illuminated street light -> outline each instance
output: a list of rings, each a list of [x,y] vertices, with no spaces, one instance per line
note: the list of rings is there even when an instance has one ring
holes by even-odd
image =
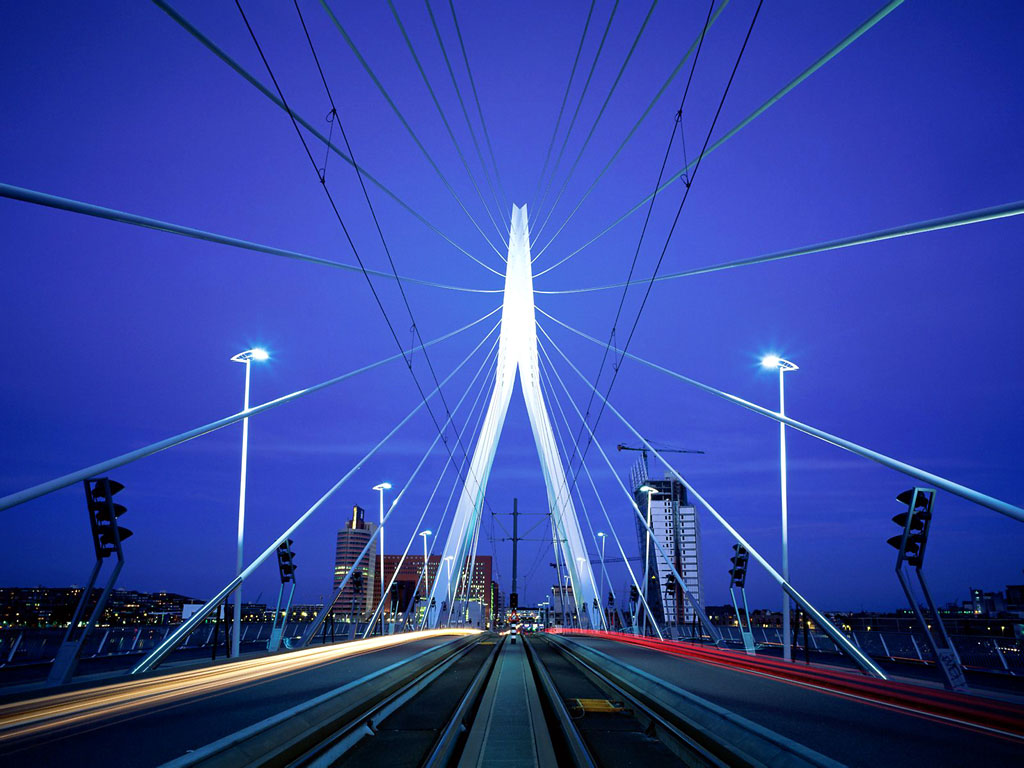
[[[384,533],[383,529],[384,523],[384,491],[393,488],[389,482],[383,482],[372,487],[372,490],[378,491],[380,502],[379,508],[380,512],[380,529],[378,541],[378,545],[380,549],[379,564],[380,562],[380,575],[379,575],[382,592],[381,599],[383,602],[384,576]]]
[[[785,423],[779,423],[780,446],[781,525],[782,529],[782,577],[788,584],[789,578],[788,535],[788,504]],[[762,367],[779,370],[779,415],[784,416],[784,373],[798,370],[798,366],[773,354],[765,356],[761,361]],[[783,652],[785,661],[791,661],[790,596],[784,589],[783,594]]]
[[[242,419],[242,445],[237,540],[236,576],[241,574],[243,563],[243,553],[245,506],[248,432],[248,415]],[[245,370],[243,412],[249,410],[251,361],[265,361],[269,359],[267,351],[261,348],[253,348],[237,354],[230,358],[234,362],[245,363]],[[242,589],[240,583],[234,594],[234,609],[231,648],[231,657],[238,657],[240,653],[240,641],[242,602]]]

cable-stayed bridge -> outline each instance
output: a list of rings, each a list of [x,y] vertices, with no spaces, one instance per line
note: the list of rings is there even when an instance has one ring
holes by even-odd
[[[1024,202],[986,200],[964,210],[669,272],[662,262],[685,234],[682,220],[713,172],[704,160],[761,122],[835,59],[885,27],[903,2],[877,6],[749,111],[736,112],[731,95],[769,7],[714,2],[690,11],[692,36],[671,49],[678,63],[604,164],[585,161],[622,81],[640,65],[658,4],[590,4],[535,189],[512,188],[488,98],[455,4],[387,5],[397,36],[444,132],[430,135],[389,83],[390,62],[370,60],[350,14],[334,3],[295,3],[292,34],[312,70],[324,119],[308,117],[306,91],[293,88],[293,60],[280,52],[282,33],[248,4],[238,3],[233,44],[218,43],[198,11],[154,0],[160,22],[197,45],[285,128],[308,185],[331,225],[330,250],[284,248],[120,205],[109,206],[0,179],[5,207],[44,216],[100,219],[215,246],[298,269],[304,263],[360,282],[389,351],[325,379],[253,405],[249,375],[264,353],[256,347],[231,359],[246,364],[244,408],[152,441],[7,487],[0,506],[9,516],[85,484],[97,558],[90,584],[110,578],[95,607],[84,596],[52,663],[48,689],[15,688],[0,706],[0,743],[10,764],[47,764],[76,758],[139,765],[451,764],[612,765],[647,759],[705,765],[882,764],[912,759],[952,764],[1013,759],[1024,736],[1019,690],[964,661],[943,628],[929,626],[920,669],[864,646],[832,613],[817,577],[791,578],[788,565],[786,435],[806,434],[856,460],[884,468],[912,491],[905,501],[896,568],[919,617],[938,616],[921,573],[935,497],[954,499],[977,515],[1024,522],[1024,508],[949,467],[906,458],[861,432],[856,437],[786,412],[782,399],[783,373],[797,367],[775,355],[781,399],[777,410],[696,378],[670,358],[638,352],[636,342],[651,322],[648,299],[698,276],[858,249],[869,244],[1012,226]],[[132,550],[112,476],[237,424],[244,426],[236,568],[190,617],[94,680],[81,675],[82,647]],[[481,548],[495,550],[492,468],[500,467],[506,418],[517,409],[519,381],[544,494],[561,601],[572,600],[559,631],[528,637],[467,629],[474,565]],[[379,402],[364,405],[376,435],[295,514],[274,513],[271,533],[256,541],[246,523],[248,429],[297,404],[389,368],[411,388],[411,401],[382,388]],[[651,439],[636,404],[669,406],[677,392],[693,392],[779,429],[783,520],[783,560]],[[652,487],[630,487],[606,450],[609,425],[648,453],[744,560],[729,589],[743,591],[747,556],[785,600],[785,639],[776,650],[755,643],[746,605],[733,604],[742,639],[710,617],[651,521]],[[296,587],[289,546],[348,491],[360,471],[382,460],[414,423],[429,426],[399,484],[379,483],[379,522],[309,621],[289,635],[287,618],[264,648],[242,647],[242,595],[278,564],[282,583],[277,612]],[[343,46],[386,106],[436,194],[422,198],[381,171],[386,153],[365,148],[349,82],[330,74]],[[626,171],[644,177],[646,193],[618,201],[614,218],[589,216],[584,207],[649,115],[665,119],[652,167]],[[647,567],[632,566],[633,542],[622,533],[623,513],[648,547],[643,566],[663,564],[696,619],[685,631],[653,608]],[[424,270],[392,238],[396,212],[465,268]],[[187,655],[188,645],[233,601],[232,660],[211,664]],[[580,284],[554,281],[633,225],[628,251],[616,247],[615,278],[588,271]],[[326,629],[349,594],[370,591],[369,610],[344,641],[328,642]],[[791,659],[790,600],[824,646],[799,665]],[[389,603],[402,563],[415,563],[422,537],[423,564],[409,605]],[[582,317],[546,302],[617,300]],[[617,381],[623,369],[676,388],[652,390]],[[575,249],[562,244],[578,224],[596,232]],[[402,558],[385,584],[384,538]],[[623,567],[612,573],[603,556],[609,537]],[[412,291],[428,292],[444,310],[428,311]],[[631,29],[619,51],[618,25],[628,14]],[[440,333],[432,322],[442,315],[461,318]],[[377,584],[360,582],[378,554]],[[437,217],[439,210],[461,217],[457,231]],[[427,562],[433,552],[441,559],[432,577]],[[727,23],[735,39],[714,36]]]

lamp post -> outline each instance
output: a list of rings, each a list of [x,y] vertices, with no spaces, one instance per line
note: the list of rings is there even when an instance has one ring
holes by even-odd
[[[781,525],[782,533],[782,572],[783,578],[788,584],[789,578],[788,535],[788,504],[785,423],[779,423],[780,450]],[[798,365],[774,355],[767,355],[760,362],[766,368],[779,370],[779,415],[785,415],[784,400],[784,373],[798,369]],[[790,596],[784,589],[783,594],[783,653],[785,661],[791,661]]]
[[[242,443],[237,540],[236,577],[241,574],[243,563],[243,553],[245,506],[248,432],[248,416],[242,419]],[[233,362],[245,363],[243,411],[249,411],[249,397],[252,360],[263,361],[269,359],[269,354],[261,348],[253,348],[237,354],[230,358]],[[240,584],[234,594],[234,609],[231,648],[231,657],[238,657],[240,653],[240,642],[242,599],[242,590]]]
[[[423,548],[424,552],[423,565],[423,573],[425,584],[425,602],[424,617],[428,616],[430,605],[430,588],[428,562],[428,547],[427,538],[432,534],[432,530],[424,530],[418,534],[423,537]]]
[[[382,482],[371,489],[379,492],[379,509],[380,531],[378,541],[378,546],[380,547],[379,564],[379,576],[381,587],[381,602],[384,598],[383,591],[385,586],[384,577],[384,491],[389,489],[393,486],[388,482]],[[383,617],[382,620],[382,634],[384,634],[383,629]]]
[[[600,554],[601,562],[599,601],[602,607],[602,612],[606,615],[605,622],[607,622],[607,618],[604,593],[605,559],[605,549],[606,535],[602,530],[596,533],[601,542],[601,550]]]
[[[649,592],[648,587],[649,574],[651,529],[652,521],[652,495],[658,491],[652,487],[645,484],[637,490],[647,493],[647,526],[645,544],[644,578],[643,583],[643,593],[642,597],[645,603],[649,606],[648,596]],[[646,612],[644,615],[645,631],[646,633]],[[634,619],[634,628],[636,624],[636,619]],[[639,614],[639,606],[636,613]]]

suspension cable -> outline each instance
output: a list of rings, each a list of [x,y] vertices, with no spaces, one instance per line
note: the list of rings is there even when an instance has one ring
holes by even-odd
[[[320,173],[306,140],[292,112],[288,109],[293,127],[321,183],[321,187],[358,262],[362,266],[363,262],[344,222],[339,209],[324,178]],[[246,16],[239,0],[234,1],[240,14],[274,85],[278,96],[287,109],[287,105],[283,92]],[[416,387],[438,432],[442,433],[443,429],[433,411],[425,399],[425,392],[414,369],[411,356],[405,356],[405,362]],[[396,344],[404,353],[404,349],[379,295],[369,275],[364,273],[366,280]],[[424,349],[424,358],[434,382],[438,386],[441,404],[450,422],[451,414],[435,370],[428,354]],[[400,290],[416,337],[422,339],[421,335],[410,305],[399,280]],[[336,118],[347,147],[351,154],[351,149],[340,117],[335,110]],[[378,222],[377,229],[394,271],[394,265]],[[377,219],[364,185],[363,190],[375,222]],[[447,438],[442,435],[442,440],[447,451],[451,451]],[[459,440],[458,446],[466,454],[465,446]]]
[[[739,544],[747,549],[752,557],[757,560],[773,579],[821,626],[837,646],[841,647],[865,672],[880,679],[886,679],[885,675],[879,667],[841,632],[834,625],[772,567],[768,561],[731,525],[724,518],[699,492],[672,467],[614,406],[608,403],[608,407],[620,420],[666,467],[733,537]],[[593,386],[542,328],[544,335],[578,376],[589,386]],[[684,589],[684,594],[690,595],[680,575],[673,566],[673,574]],[[706,627],[712,626],[700,612]],[[660,548],[657,537],[653,537],[654,543]]]
[[[619,0],[614,0],[610,15],[589,70],[572,117],[567,128],[563,141],[553,166],[538,207],[538,216],[546,201],[569,139],[579,114],[585,96],[604,46],[618,7]]]
[[[657,5],[658,0],[653,0],[650,7],[602,104],[586,136],[547,213],[536,234],[536,239],[539,239],[566,189],[589,143],[592,138],[603,115],[635,51]]]
[[[320,142],[350,165],[354,165],[354,160],[343,152],[306,119],[292,110],[275,94],[173,8],[164,0],[151,0],[155,4],[198,41],[248,82],[273,103],[288,114]],[[360,167],[360,172],[372,183],[404,209],[455,248],[481,266],[502,278],[501,273],[479,259],[453,240],[364,168]]]
[[[633,136],[677,75],[703,40],[708,30],[715,22],[730,0],[724,0],[712,15],[709,7],[709,16],[697,37],[693,41],[679,62],[622,141],[576,205],[549,240],[538,252],[533,261],[539,259],[578,211]],[[712,9],[715,1],[711,0]]]
[[[737,396],[703,383],[626,351],[615,348],[613,351],[725,400],[736,404],[850,452],[871,460],[921,481],[941,488],[960,497],[1020,521],[1024,522],[1024,508],[1013,505],[885,455],[753,403]],[[538,307],[539,312],[567,330],[598,345],[605,343],[561,321]]]
[[[407,414],[336,483],[302,514],[241,572],[160,643],[131,670],[131,674],[135,675],[152,669],[208,616],[264,562],[275,553],[279,547],[342,487],[348,479],[426,405],[427,401],[441,390],[439,385]],[[501,324],[497,323],[445,378],[443,383],[447,383],[476,353]],[[362,559],[380,533],[380,527],[371,535],[356,562]],[[344,588],[353,573],[354,568],[347,573],[340,588]],[[326,616],[327,611],[322,611],[317,626]]]
[[[888,3],[822,56],[769,98],[709,147],[704,154],[709,154],[716,150],[733,137],[787,94],[887,16],[905,0],[891,0]],[[648,196],[636,204],[625,213],[588,241],[546,269],[534,275],[535,279],[556,268],[592,244],[642,207],[652,196]],[[657,192],[678,180],[685,178],[693,165],[701,160],[702,155],[669,178]]]
[[[440,179],[453,198],[464,212],[481,236],[501,259],[502,254],[490,239],[465,205],[461,198],[421,141],[407,120],[364,57],[338,18],[325,0],[320,0],[322,5],[352,52],[371,79],[423,155]]]
[[[494,170],[496,185],[506,203],[505,209],[510,209],[511,205],[507,193],[501,180],[500,173],[496,160],[491,139],[485,120],[478,92],[469,62],[468,55],[453,2],[449,0],[449,6],[454,26],[466,69],[481,125],[482,130]]]
[[[639,598],[643,604],[648,617],[658,634],[659,638],[663,637],[658,623],[648,603],[646,586],[641,588],[625,555],[624,550],[612,525],[609,517],[608,523],[612,530],[626,566],[629,571],[631,578],[639,593]],[[580,412],[543,344],[538,340],[538,345],[550,368],[549,375],[553,375],[563,389],[567,398],[579,416],[583,418]],[[620,487],[629,499],[641,522],[650,533],[650,529],[639,510],[634,497],[625,487],[600,445],[598,445],[599,450],[606,461],[611,472],[615,477]],[[673,566],[663,552],[663,556],[671,569]],[[657,537],[652,535],[653,540]],[[602,502],[602,509],[605,509]]]
[[[505,235],[497,224],[474,176],[437,97],[404,25],[392,0],[388,0],[388,4],[410,53],[436,108],[451,141],[464,167],[470,181],[501,241],[507,250],[508,244]],[[504,256],[499,253],[499,257],[506,261]]]
[[[554,145],[564,112],[571,87],[576,71],[595,5],[596,0],[591,0],[590,5],[575,56],[566,87],[552,134],[546,154],[543,166],[537,180],[537,185],[533,199],[538,199],[540,195],[540,188],[547,171]]]
[[[741,267],[749,266],[801,256],[837,250],[844,248],[995,220],[1024,214],[1024,200],[912,223],[861,234],[739,260],[721,263],[658,276],[656,282],[700,275]],[[535,293],[549,295],[582,293],[626,287],[645,283],[647,280],[635,280],[630,282],[563,290],[535,290]]]
[[[510,219],[503,202],[499,198],[495,184],[487,167],[476,133],[469,116],[462,93],[457,80],[435,16],[429,0],[425,0],[426,9],[457,98],[479,162],[487,185],[504,226],[509,226]]]
[[[334,385],[362,373],[403,358],[403,353],[398,353],[332,378],[220,419],[101,462],[83,468],[48,481],[0,498],[0,511],[7,509],[77,483],[88,478],[103,475],[120,467],[230,425],[247,418],[252,417],[278,406]],[[415,352],[426,346],[432,346],[455,336],[482,322],[500,310],[500,306],[470,323],[415,348]]]
[[[420,527],[435,493],[453,458],[451,454],[443,466],[441,474],[427,503],[424,507],[388,584],[384,588],[384,573],[379,574],[382,587],[380,599],[376,608],[363,635],[364,639],[368,636],[382,610],[385,600],[395,581],[415,538],[419,535]],[[498,342],[497,337],[491,347],[485,355],[478,369],[453,408],[452,417],[456,414],[486,368],[496,366],[497,357],[494,352]],[[390,507],[395,507],[405,492],[415,479],[423,466],[436,447],[440,437],[439,432],[434,437],[429,447],[402,489],[392,502]],[[489,367],[488,364],[493,354],[495,358]],[[486,386],[486,377],[483,385]]]
[[[625,344],[623,349],[628,349],[639,324],[641,316],[649,298],[651,289],[654,285],[653,281],[664,260],[680,217],[688,199],[696,173],[700,166],[700,157],[698,157],[692,175],[687,183],[671,226],[665,240],[665,244],[662,248],[662,253],[658,258],[643,298],[641,301]],[[712,120],[700,151],[702,156],[707,147],[719,118],[728,95],[744,52],[754,30],[754,26],[757,22],[763,0],[758,0],[758,5],[751,20],[751,24],[746,33],[730,74],[718,103],[718,107]],[[662,168],[658,173],[658,181],[655,185],[655,190],[662,179],[662,175],[665,171],[665,166],[669,159],[669,154],[672,149],[672,143],[680,124],[682,121],[683,109],[686,103],[686,97],[690,91],[690,85],[693,81],[693,76],[703,40],[703,32],[701,33],[700,41],[697,45],[697,51],[693,57],[693,66],[690,70],[690,74],[686,81],[686,86],[683,90],[683,95],[679,102],[679,110],[676,114],[676,118],[665,154],[665,158],[662,162]],[[647,217],[644,221],[636,251],[633,256],[633,262],[630,266],[630,274],[627,283],[632,279],[633,271],[636,267],[637,260],[640,255],[640,248],[643,244],[644,235],[647,231],[647,224],[650,220],[650,216],[656,197],[656,193],[650,197],[650,204],[647,209]],[[623,289],[623,294],[618,305],[608,338],[608,343],[611,344],[615,338],[615,332],[626,301],[628,287]],[[605,394],[605,398],[611,394],[611,389],[615,384],[621,364],[621,360],[613,363],[611,369],[611,379],[608,383],[608,390]],[[594,422],[594,430],[596,431],[604,411],[603,400]],[[607,356],[602,354],[600,367],[595,381],[599,383]],[[573,448],[573,457],[575,454],[575,447],[579,446],[583,431],[577,434]],[[593,394],[587,403],[586,420],[594,401]],[[581,456],[585,458],[590,448],[591,438],[589,438]],[[572,477],[573,485],[580,476],[580,469],[576,470]],[[708,30],[708,26],[706,22],[704,29]],[[711,7],[708,11],[710,17]]]
[[[233,247],[360,273],[364,272],[360,267],[299,252],[270,246],[191,227],[75,200],[0,182],[0,196],[10,199],[94,217]],[[504,289],[483,289],[452,285],[400,275],[399,280],[420,285],[462,292],[477,293],[502,293]],[[369,269],[365,271],[372,275],[396,280],[394,273]]]

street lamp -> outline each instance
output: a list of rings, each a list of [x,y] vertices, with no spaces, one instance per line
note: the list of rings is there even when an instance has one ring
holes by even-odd
[[[382,482],[371,489],[379,492],[379,497],[380,503],[379,507],[380,521],[380,529],[378,541],[378,545],[380,549],[379,564],[380,562],[380,573],[379,575],[382,593],[381,598],[382,602],[384,597],[383,592],[385,584],[384,581],[384,533],[383,529],[384,523],[384,491],[393,488],[389,482]]]
[[[601,559],[601,567],[600,582],[599,601],[602,606],[602,612],[605,612],[604,587],[605,563],[605,551],[606,535],[602,530],[596,533],[601,542],[601,551],[600,555]]]
[[[429,581],[428,558],[428,547],[427,538],[432,534],[432,530],[424,530],[419,533],[423,538],[424,557],[423,562],[423,572],[425,583],[425,612],[425,617],[429,611],[430,589]]]
[[[788,539],[788,504],[785,423],[779,423],[780,446],[780,478],[781,500],[782,552],[782,577],[788,584],[789,578]],[[774,355],[767,355],[761,360],[762,367],[779,370],[779,416],[785,415],[784,402],[784,373],[798,369],[798,365]],[[791,661],[790,596],[784,589],[783,594],[783,652],[785,661]]]
[[[243,552],[247,459],[248,427],[248,415],[242,419],[242,444],[239,501],[237,540],[236,577],[241,574],[243,563]],[[245,363],[243,411],[249,411],[251,361],[266,361],[270,355],[262,348],[253,348],[237,354],[230,358],[233,362]],[[240,653],[240,642],[242,599],[242,591],[240,583],[235,592],[231,652],[231,657],[238,657]]]
[[[652,518],[652,495],[658,491],[654,488],[645,484],[637,490],[647,493],[647,525],[645,551],[645,560],[643,590],[644,589],[643,599],[646,604],[649,592],[648,586],[650,557],[650,549]],[[634,617],[634,628],[636,624],[636,620]],[[646,612],[645,615],[645,626],[646,628]],[[636,613],[639,614],[639,606]]]

